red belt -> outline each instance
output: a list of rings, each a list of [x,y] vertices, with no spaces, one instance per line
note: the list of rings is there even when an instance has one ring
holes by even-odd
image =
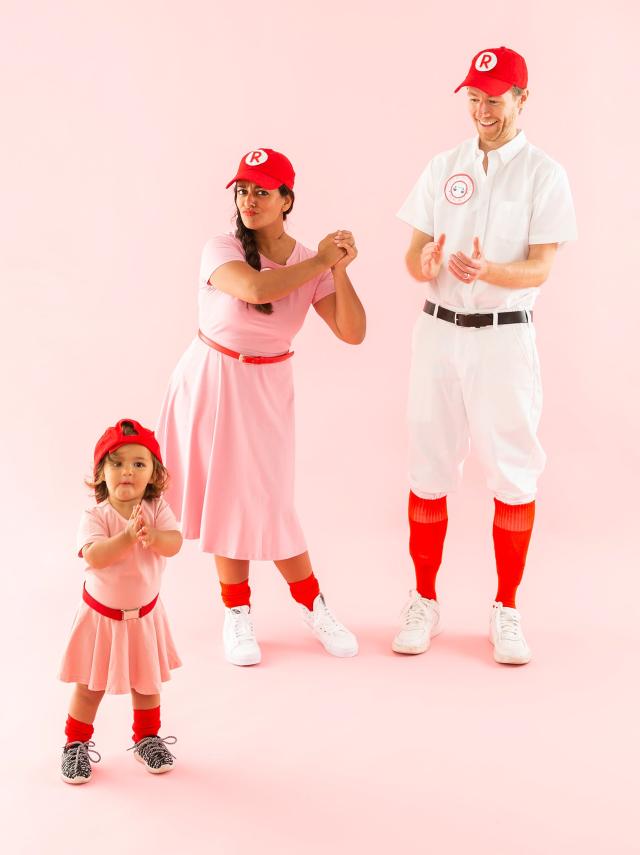
[[[250,356],[236,352],[221,345],[210,339],[200,330],[198,330],[198,337],[206,344],[210,347],[226,355],[239,360],[241,362],[256,364],[265,364],[281,362],[288,359],[294,355],[294,351],[289,351],[283,354],[272,356]]]
[[[96,600],[87,592],[86,587],[83,587],[83,600],[93,609],[104,616],[116,620],[127,620],[140,618],[152,611],[158,599],[158,595],[149,603],[139,608],[131,609],[116,609],[105,606]]]

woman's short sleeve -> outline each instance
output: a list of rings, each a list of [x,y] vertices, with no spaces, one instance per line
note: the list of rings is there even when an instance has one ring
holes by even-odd
[[[201,257],[200,274],[199,280],[201,286],[206,286],[215,270],[223,264],[232,261],[246,261],[245,256],[240,243],[238,239],[231,235],[218,235],[208,240],[203,249]]]
[[[335,292],[335,286],[331,270],[328,270],[318,278],[312,301],[313,305],[322,299],[330,294]]]
[[[110,535],[109,534],[107,523],[97,506],[94,508],[87,509],[83,512],[78,531],[77,538],[77,544],[78,556],[83,558],[82,551],[84,547],[94,542],[107,539]]]

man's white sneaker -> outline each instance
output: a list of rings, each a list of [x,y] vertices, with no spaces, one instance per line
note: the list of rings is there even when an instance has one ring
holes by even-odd
[[[504,606],[499,602],[494,602],[491,616],[489,638],[494,647],[494,658],[497,663],[519,665],[528,663],[531,658],[531,651],[524,637],[520,623],[520,614],[516,609]]]
[[[299,604],[305,622],[310,628],[314,635],[321,643],[327,652],[337,657],[354,657],[358,652],[358,643],[356,637],[335,618],[327,606],[322,594],[317,594],[313,604],[313,610],[311,611],[303,605]]]
[[[240,666],[246,666],[258,664],[261,660],[261,653],[260,648],[256,640],[250,614],[250,606],[238,606],[240,607],[225,608],[225,615],[223,629],[223,642],[225,658],[232,664]]]
[[[393,639],[392,648],[394,652],[405,654],[419,654],[425,652],[429,649],[431,638],[441,633],[439,605],[436,600],[421,597],[417,591],[412,590],[401,614],[402,626],[400,630]]]

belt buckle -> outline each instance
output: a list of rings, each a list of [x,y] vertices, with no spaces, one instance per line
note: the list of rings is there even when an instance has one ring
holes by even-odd
[[[242,354],[239,354],[238,358],[239,362],[245,362],[246,358],[246,355]]]
[[[127,620],[136,619],[140,617],[140,611],[139,607],[134,609],[121,609],[122,616],[122,620]]]
[[[458,312],[454,312],[454,325],[458,326],[458,318],[459,314]]]

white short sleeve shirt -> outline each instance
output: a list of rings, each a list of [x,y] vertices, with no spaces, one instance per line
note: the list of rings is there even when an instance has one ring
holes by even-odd
[[[513,140],[496,150],[488,153],[488,169],[486,175],[482,165],[484,153],[478,148],[478,137],[467,140],[456,148],[438,155],[430,161],[398,213],[398,217],[415,228],[436,238],[443,232],[446,236],[443,264],[436,280],[425,283],[429,299],[448,308],[465,311],[479,311],[532,308],[539,288],[509,289],[478,280],[470,285],[461,284],[447,269],[448,255],[459,251],[472,255],[474,236],[479,238],[485,257],[494,263],[526,260],[531,244],[558,243],[577,239],[574,207],[567,177],[563,167],[528,142],[522,130]]]

